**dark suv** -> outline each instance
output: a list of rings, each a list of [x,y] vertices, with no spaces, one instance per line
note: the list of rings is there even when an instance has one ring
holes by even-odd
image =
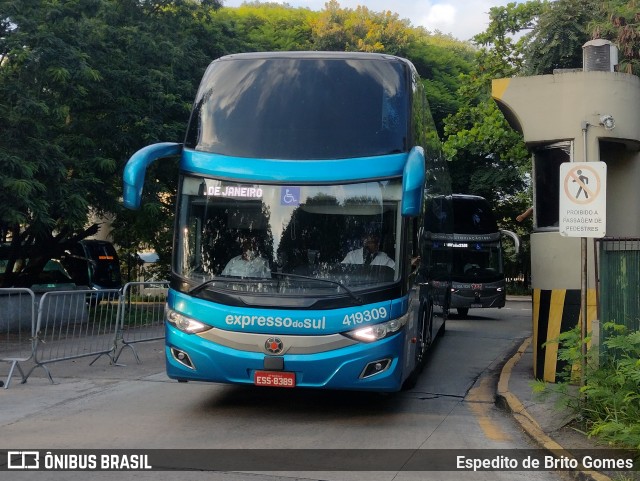
[[[122,287],[119,259],[113,244],[107,241],[99,240],[81,240],[61,258],[62,263],[78,286],[85,286],[96,290],[105,289],[118,289]]]

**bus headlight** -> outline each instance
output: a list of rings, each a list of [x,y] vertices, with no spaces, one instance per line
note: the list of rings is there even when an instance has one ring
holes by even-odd
[[[401,316],[402,317],[378,324],[365,326],[348,332],[345,332],[344,335],[363,342],[374,342],[394,334],[403,328],[406,324],[408,319],[408,315]]]
[[[181,331],[192,334],[202,332],[210,329],[212,327],[181,314],[167,307],[165,312],[167,321]]]

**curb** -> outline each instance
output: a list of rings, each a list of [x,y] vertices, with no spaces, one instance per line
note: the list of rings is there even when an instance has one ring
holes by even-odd
[[[505,296],[507,301],[522,302],[532,302],[532,296],[530,295],[513,295],[509,294]]]
[[[519,399],[514,394],[509,391],[509,381],[513,369],[533,340],[530,336],[522,344],[515,354],[506,362],[501,371],[497,389],[497,396],[499,400],[512,414],[514,418],[534,441],[543,448],[570,458],[575,458],[572,454],[545,433],[537,422],[530,414]],[[584,481],[613,481],[609,477],[601,473],[594,471],[578,471],[570,471],[577,480]]]

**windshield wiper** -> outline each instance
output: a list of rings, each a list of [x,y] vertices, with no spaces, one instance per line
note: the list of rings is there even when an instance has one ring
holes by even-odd
[[[335,285],[341,288],[361,306],[364,301],[345,285],[341,282],[332,280],[303,275],[272,271],[271,274],[277,276],[309,280],[327,283]],[[212,283],[221,281],[220,277],[219,278],[210,279],[199,284],[188,291],[188,294],[195,295]]]
[[[352,298],[361,305],[363,304],[362,299],[355,294],[345,285],[341,282],[332,280],[303,275],[282,272],[272,271],[271,274],[274,275],[285,277],[303,279],[322,282],[331,284],[336,285],[345,290],[348,294]]]
[[[214,279],[210,279],[199,284],[188,291],[188,294],[193,295],[199,292],[204,289],[204,288],[210,284],[219,280],[219,279],[215,278]]]
[[[220,282],[225,280],[233,282],[241,281],[245,283],[248,279],[254,282],[261,282],[266,279],[249,278],[232,276],[231,278],[223,277],[216,277],[203,282],[186,292],[191,295],[195,295],[209,285],[215,282]],[[268,278],[265,280],[269,280]]]

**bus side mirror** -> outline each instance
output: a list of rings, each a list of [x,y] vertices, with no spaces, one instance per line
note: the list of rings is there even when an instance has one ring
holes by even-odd
[[[505,230],[500,230],[501,234],[509,237],[514,241],[514,245],[515,253],[519,255],[520,247],[520,237],[515,233],[511,231]]]
[[[402,216],[411,217],[417,216],[420,213],[425,179],[425,164],[424,151],[421,147],[417,146],[412,148],[408,155],[403,173],[402,196],[402,203],[401,210]]]
[[[182,150],[182,144],[166,142],[149,145],[139,150],[131,156],[124,168],[123,179],[123,200],[125,207],[135,210],[140,207],[142,193],[146,170],[151,163],[160,158],[167,157],[180,154]]]

